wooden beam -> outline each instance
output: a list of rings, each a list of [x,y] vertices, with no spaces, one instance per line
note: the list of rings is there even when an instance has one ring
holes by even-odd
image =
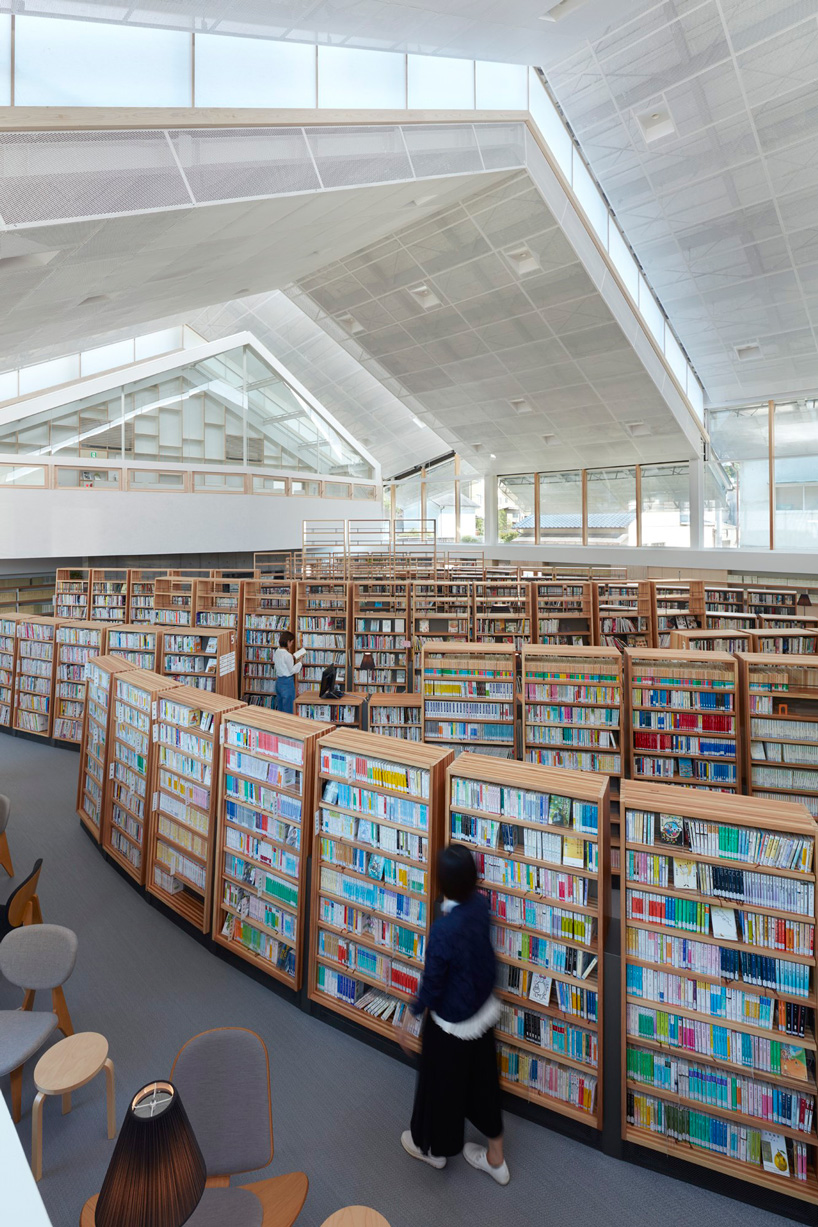
[[[768,454],[769,476],[769,547],[772,552],[775,548],[775,427],[774,423],[775,403],[771,399],[768,403]]]

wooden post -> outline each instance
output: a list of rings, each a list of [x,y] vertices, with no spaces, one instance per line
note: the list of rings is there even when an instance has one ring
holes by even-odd
[[[769,476],[769,547],[772,552],[775,548],[775,429],[774,424],[775,402],[771,399],[768,403],[768,454]]]
[[[582,545],[587,547],[588,541],[588,506],[587,469],[583,468],[582,473]]]

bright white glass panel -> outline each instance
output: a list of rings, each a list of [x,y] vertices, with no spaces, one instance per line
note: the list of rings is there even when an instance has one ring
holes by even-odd
[[[24,395],[78,379],[80,375],[80,361],[79,354],[72,354],[65,357],[21,368],[19,375],[20,395]]]
[[[3,13],[0,17],[0,105],[7,106],[11,104],[11,16]]]
[[[637,265],[616,225],[611,220],[609,224],[608,249],[610,257],[634,302],[638,304],[639,284],[639,271]]]
[[[475,104],[474,75],[474,62],[469,60],[409,54],[407,58],[408,104],[409,109],[473,109]]]
[[[521,110],[528,110],[528,90],[527,67],[523,65],[477,61],[475,67],[476,95],[476,109]]]
[[[703,390],[688,366],[687,377],[687,395],[690,402],[699,419],[703,421],[704,417]]]
[[[310,108],[315,106],[316,59],[314,46],[302,43],[197,34],[195,49],[196,68],[195,83],[195,105],[199,107],[244,106]]]
[[[183,342],[183,329],[178,327],[161,330],[135,338],[135,357],[137,361],[164,354],[182,348]]]
[[[185,107],[190,105],[192,60],[190,35],[185,32],[24,16],[17,16],[15,38],[15,105],[49,105]]]
[[[131,363],[134,359],[134,341],[130,339],[82,352],[80,356],[81,374],[83,378],[100,372],[107,371]]]
[[[606,246],[608,237],[608,212],[605,204],[589,172],[585,166],[576,148],[573,149],[573,159],[572,184],[574,192],[591,224]]]
[[[19,395],[18,382],[18,370],[13,370],[0,374],[0,402],[14,398]]]
[[[667,360],[673,372],[683,389],[686,387],[687,373],[687,363],[681,348],[669,328],[665,328],[665,342],[664,349]]]
[[[5,485],[45,487],[46,483],[46,467],[14,464],[0,464],[0,486]]]
[[[650,331],[661,347],[663,347],[664,339],[664,317],[643,276],[639,274],[639,294],[638,303],[640,312]]]
[[[545,142],[569,183],[571,178],[573,144],[558,113],[543,87],[534,69],[529,68],[529,111]]]
[[[400,54],[339,47],[318,47],[318,104],[319,108],[388,109],[404,109],[406,104],[406,57]]]

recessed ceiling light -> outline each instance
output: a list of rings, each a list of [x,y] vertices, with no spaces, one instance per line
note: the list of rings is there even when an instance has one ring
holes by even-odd
[[[525,245],[518,245],[503,252],[519,276],[541,270],[541,264],[539,258]]]
[[[532,405],[524,398],[512,398],[509,402],[513,410],[519,415],[528,414],[533,412]]]
[[[238,297],[249,294],[252,291],[247,287],[245,287],[234,291],[234,297]]]
[[[99,303],[110,301],[110,295],[106,294],[101,294],[97,295],[92,295],[86,298],[79,303],[79,306],[93,305]]]
[[[418,418],[413,416],[412,420],[417,426],[422,428],[425,427],[425,423]]]
[[[663,101],[645,111],[634,114],[639,125],[644,139],[648,145],[678,133],[668,105]]]
[[[351,313],[345,313],[336,317],[337,320],[352,336],[365,331],[364,327]]]
[[[60,253],[59,250],[39,252],[8,256],[0,258],[0,266],[3,272],[10,271],[17,269],[42,267],[48,264]]]
[[[495,453],[490,453],[490,457],[491,459],[495,459],[497,458]]]
[[[760,344],[756,341],[745,343],[734,346],[734,351],[739,361],[748,361],[761,358],[763,356]]]
[[[543,21],[553,22],[557,22],[568,16],[582,7],[588,0],[559,0],[548,11],[540,15],[539,19]]]
[[[651,434],[651,427],[642,421],[633,421],[624,423],[625,428],[632,437],[646,436]]]
[[[406,207],[422,207],[437,199],[437,194],[429,194],[420,196],[409,201]]]
[[[548,434],[544,434],[542,438],[545,445],[550,446],[557,444],[559,441],[556,435],[552,433]]]
[[[428,310],[438,305],[441,305],[441,301],[434,292],[427,284],[423,283],[414,287],[409,288],[409,292],[422,307],[424,310]]]

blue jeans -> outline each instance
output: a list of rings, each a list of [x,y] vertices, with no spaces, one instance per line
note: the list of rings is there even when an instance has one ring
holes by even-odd
[[[293,676],[278,677],[276,681],[276,685],[277,707],[279,711],[290,714],[294,714],[295,685]]]

